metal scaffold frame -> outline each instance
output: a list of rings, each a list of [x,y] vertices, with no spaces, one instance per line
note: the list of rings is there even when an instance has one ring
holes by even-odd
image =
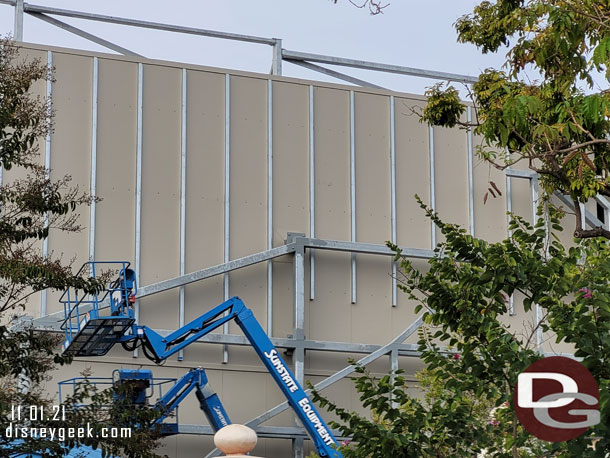
[[[22,0],[0,0],[0,4],[12,5],[15,9],[14,34],[15,41],[24,41],[23,17],[27,14],[43,21],[123,55],[144,57],[139,54],[58,19],[57,16],[62,17],[86,20],[200,36],[265,45],[272,48],[271,68],[270,73],[274,75],[282,75],[282,63],[286,62],[303,67],[358,86],[377,88],[382,88],[377,85],[318,64],[360,69],[447,81],[461,82],[467,84],[475,83],[478,79],[473,76],[367,61],[288,50],[282,47],[282,39],[239,34],[133,19],[37,5],[26,3]]]

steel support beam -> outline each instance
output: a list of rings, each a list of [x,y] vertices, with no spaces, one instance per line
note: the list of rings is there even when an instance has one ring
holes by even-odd
[[[23,41],[23,27],[24,5],[24,0],[17,0],[13,3],[15,7],[13,39],[16,41],[21,42]]]
[[[423,317],[419,316],[416,320],[392,341],[366,356],[357,361],[356,365],[350,365],[314,385],[314,389],[319,391],[331,385],[354,372],[357,366],[364,366],[381,357],[389,353],[415,332],[423,324]],[[289,403],[285,401],[246,423],[246,426],[256,430],[259,425],[263,423],[285,411],[289,408]],[[216,448],[206,456],[211,457],[219,456],[221,452]],[[305,390],[309,394],[312,390]]]
[[[232,271],[291,253],[295,250],[295,243],[290,243],[273,249],[236,259],[232,261],[207,268],[157,283],[140,288],[136,297],[140,298],[185,285],[221,274],[227,273]]]
[[[40,20],[44,21],[69,32],[93,42],[124,55],[143,57],[143,56],[106,40],[96,36],[64,22],[41,13],[29,12],[27,13]]]
[[[160,23],[126,18],[115,16],[111,16],[57,8],[47,7],[39,5],[25,4],[23,9],[27,13],[41,13],[109,23],[174,32],[232,40],[264,44],[273,46],[275,42],[274,38],[269,38],[231,33],[222,32],[211,30]],[[14,5],[14,1],[0,0],[1,3]]]
[[[457,74],[427,70],[416,68],[351,59],[315,54],[292,51],[284,49],[282,53],[284,60],[292,61],[313,62],[371,70],[427,78],[467,83],[472,84],[477,82],[478,78],[467,75]]]
[[[358,86],[367,87],[378,89],[386,89],[382,87],[374,84],[331,69],[324,67],[305,61],[296,60],[288,59],[283,59],[287,62],[333,77],[353,84]]]

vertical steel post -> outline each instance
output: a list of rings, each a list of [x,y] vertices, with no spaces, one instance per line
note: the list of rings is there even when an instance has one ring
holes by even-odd
[[[507,219],[507,224],[510,224],[512,209],[512,178],[507,173],[506,178],[506,197]],[[514,299],[514,293],[509,298],[509,307],[508,305],[509,312],[509,316],[515,316]],[[509,229],[507,229],[507,233],[508,237],[512,237],[512,231]],[[510,157],[509,156],[507,151],[506,158]]]
[[[539,200],[539,188],[538,177],[530,178],[530,186],[532,205],[532,225],[535,225],[537,221],[537,211]],[[538,351],[542,351],[543,335],[542,330],[539,324],[542,319],[542,311],[539,304],[535,304],[534,309],[534,326],[536,326],[536,343]]]
[[[14,28],[14,35],[13,39],[16,41],[21,42],[23,41],[23,29],[24,7],[24,0],[16,0],[15,5]]]
[[[49,75],[46,84],[46,98],[48,109],[46,116],[46,120],[47,132],[45,140],[45,174],[47,178],[49,177],[51,164],[51,142],[52,90],[52,80],[51,75],[53,64],[53,55],[51,51],[47,51],[47,63]],[[47,313],[47,289],[41,291],[41,316],[45,316]],[[48,257],[48,249],[49,239],[48,236],[43,240],[42,251],[43,258]],[[45,227],[48,227],[49,223],[49,216],[47,212],[45,216]]]
[[[98,98],[99,63],[97,57],[93,57],[92,93],[92,114],[91,137],[91,159],[90,192],[91,196],[96,196],[96,173],[97,151],[97,132]],[[95,257],[95,235],[96,213],[96,202],[92,201],[90,208],[89,237],[89,258],[92,262]]]
[[[396,371],[399,369],[398,364],[398,351],[395,347],[390,353],[390,373],[391,371],[390,379],[393,384],[396,378]],[[394,398],[390,392],[390,394],[392,397],[392,405],[393,409],[398,407],[398,403],[394,401]]]
[[[274,43],[272,47],[273,54],[272,61],[272,74],[277,76],[278,75],[282,75],[282,40],[280,39],[274,38]]]
[[[179,272],[181,276],[185,274],[185,255],[186,233],[186,177],[187,143],[187,70],[182,68],[181,99],[181,168],[180,191],[180,249]],[[179,288],[179,328],[185,325],[185,291],[184,286]],[[179,361],[183,360],[184,353],[181,349],[178,356]]]
[[[267,89],[268,93],[267,108],[267,139],[268,143],[267,160],[267,250],[273,248],[273,83],[269,79]],[[273,265],[271,259],[267,263],[267,335],[271,338],[273,329]]]
[[[304,261],[304,256],[305,252],[304,247],[301,243],[298,243],[294,255],[294,294],[295,320],[294,339],[302,341],[304,338],[304,319],[305,315],[304,310],[305,303],[304,298],[305,284]],[[295,350],[294,355],[295,376],[302,385],[304,378],[304,349],[301,343]]]
[[[473,136],[472,128],[470,126],[467,131],[468,166],[469,203],[469,232],[473,237],[475,234],[474,194],[474,188],[473,165],[474,159]],[[472,106],[467,106],[467,121],[470,125],[472,121]]]
[[[135,261],[136,281],[138,285],[140,284],[141,250],[141,208],[142,186],[142,149],[143,111],[143,64],[139,62],[138,67],[137,102],[137,127],[136,150],[136,204],[135,227]],[[139,299],[135,301],[135,314],[136,322],[139,323],[140,307]],[[133,357],[137,358],[139,353],[137,347],[133,353]]]
[[[354,91],[350,91],[350,102],[349,106],[350,116],[350,204],[351,226],[351,241],[356,243],[356,181],[355,158],[355,98]],[[351,253],[351,303],[355,305],[357,298],[357,284],[356,257],[355,253]]]
[[[294,362],[294,372],[296,380],[303,386],[304,380],[304,375],[305,353],[303,342],[305,338],[304,331],[304,320],[305,314],[304,310],[305,302],[305,268],[304,264],[305,254],[304,246],[298,242],[294,254],[294,308],[295,318],[294,339],[298,342],[293,354]],[[293,456],[296,458],[303,458],[303,438],[295,438],[293,441]],[[295,424],[299,424],[295,415]]]
[[[304,458],[304,438],[302,437],[296,437],[292,439],[292,447],[293,457],[296,458]]]
[[[429,126],[429,164],[430,168],[429,172],[430,176],[430,206],[432,210],[436,210],[435,182],[435,155],[434,134],[434,130],[432,126]],[[431,245],[432,249],[436,248],[437,239],[436,236],[436,226],[434,222],[431,222]]]
[[[391,206],[391,240],[393,244],[397,244],[397,221],[396,198],[396,151],[395,128],[395,100],[394,96],[390,96],[390,156]],[[392,261],[392,305],[393,307],[397,306],[397,266],[396,262]]]
[[[225,73],[225,159],[224,182],[225,186],[224,193],[224,263],[229,262],[230,254],[229,246],[230,226],[230,100],[230,75]],[[229,274],[225,272],[223,280],[223,294],[224,300],[228,300],[229,296]],[[222,364],[228,363],[228,346],[223,343],[223,355]],[[223,324],[223,333],[228,334],[229,328],[228,323]]]
[[[311,239],[315,237],[315,146],[314,101],[314,89],[311,84],[309,87],[309,223],[310,229],[309,231]],[[315,300],[315,250],[309,250],[310,272],[310,300]]]
[[[48,106],[48,110],[46,118],[47,132],[45,140],[45,175],[49,178],[51,163],[51,141],[52,91],[52,82],[50,76],[46,83],[46,98]],[[45,316],[47,313],[47,291],[46,289],[41,292],[41,316]],[[47,51],[47,61],[48,71],[52,73],[53,61],[53,55],[51,51]],[[42,255],[45,259],[48,255],[48,248],[49,240],[48,237],[43,240]],[[45,226],[48,226],[49,222],[48,212],[45,216]]]

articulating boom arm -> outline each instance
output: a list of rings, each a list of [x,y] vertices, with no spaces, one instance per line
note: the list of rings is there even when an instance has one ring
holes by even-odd
[[[131,334],[125,335],[121,340],[125,343],[135,340],[134,347],[139,341],[146,356],[158,363],[163,361],[230,320],[235,320],[278,385],[315,444],[317,450],[321,457],[342,458],[341,453],[333,448],[336,443],[334,436],[280,355],[254,316],[252,311],[246,307],[240,298],[233,297],[174,332],[164,337],[147,327],[134,325]]]
[[[165,414],[157,420],[157,424],[163,422],[167,415],[175,409],[194,388],[197,396],[200,403],[200,407],[208,419],[213,429],[217,431],[223,427],[231,424],[229,417],[217,395],[209,386],[207,377],[203,368],[197,368],[190,371],[177,381],[175,385],[162,396],[156,403],[156,407]]]

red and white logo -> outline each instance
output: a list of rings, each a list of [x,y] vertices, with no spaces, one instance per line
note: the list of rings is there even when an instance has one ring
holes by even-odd
[[[591,374],[581,363],[569,358],[557,356],[542,359],[532,364],[519,376],[514,395],[514,409],[519,420],[526,430],[540,439],[553,442],[562,442],[578,437],[589,427],[600,423],[599,400],[599,387]]]

